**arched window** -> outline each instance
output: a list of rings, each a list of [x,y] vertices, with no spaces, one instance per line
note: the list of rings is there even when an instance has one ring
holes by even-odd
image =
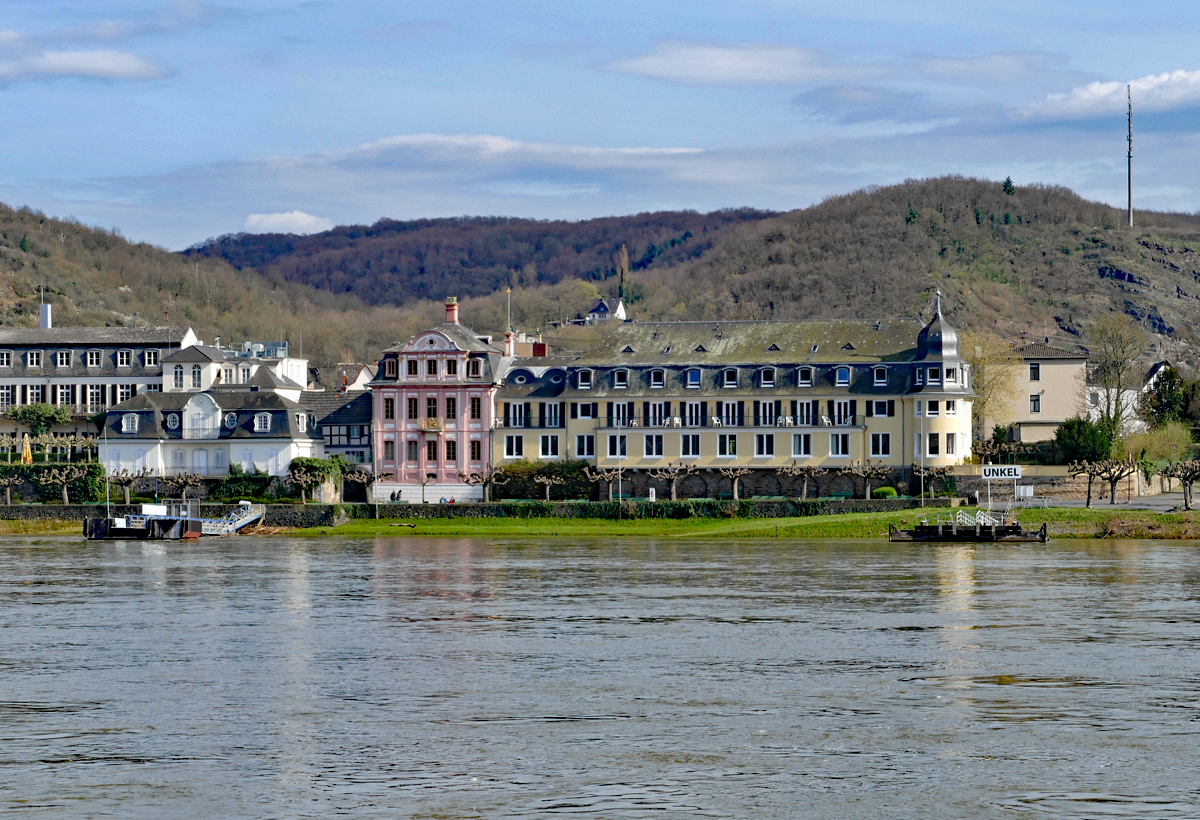
[[[176,365],[174,368],[174,387],[181,390],[184,386],[184,369],[182,365]]]
[[[841,386],[849,385],[850,381],[850,367],[838,367],[836,370],[836,385]]]
[[[126,414],[122,416],[121,423],[121,433],[136,433],[138,429],[138,416],[135,414]]]
[[[803,367],[799,369],[798,378],[798,382],[799,386],[812,386],[813,382],[813,369],[810,367]]]
[[[728,388],[737,386],[737,370],[732,368],[723,370],[722,375],[722,383],[724,387]]]
[[[765,387],[775,387],[775,368],[765,368],[761,371],[760,378],[760,386]]]
[[[628,387],[628,371],[623,369],[614,371],[613,376],[613,387],[617,389],[623,389]]]
[[[701,387],[701,371],[698,369],[687,370],[686,379],[686,387],[695,389]]]
[[[888,380],[887,373],[887,369],[884,367],[875,367],[873,370],[873,379],[874,385],[886,385]]]
[[[582,370],[577,373],[577,385],[578,389],[591,389],[592,385],[592,372],[589,370]]]
[[[660,369],[651,370],[650,377],[650,388],[663,388],[665,385],[665,371]]]
[[[192,366],[192,377],[191,382],[193,388],[201,388],[202,369],[200,365],[197,364]]]

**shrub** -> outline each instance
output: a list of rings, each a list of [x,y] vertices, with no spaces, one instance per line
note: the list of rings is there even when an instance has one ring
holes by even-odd
[[[881,499],[892,498],[896,498],[898,494],[896,489],[893,487],[885,486],[874,489],[872,493],[873,498]]]

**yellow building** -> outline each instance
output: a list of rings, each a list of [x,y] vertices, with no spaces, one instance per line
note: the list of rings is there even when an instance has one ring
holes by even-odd
[[[778,469],[793,464],[835,469],[868,460],[895,468],[894,478],[906,478],[914,462],[938,467],[959,464],[970,454],[972,392],[969,368],[959,355],[957,333],[944,321],[939,304],[934,319],[923,328],[913,320],[855,321],[793,321],[624,323],[585,356],[571,362],[546,362],[546,367],[515,366],[504,374],[497,392],[497,422],[493,440],[493,459],[497,467],[518,460],[583,459],[600,468],[622,468],[637,495],[655,485],[647,472],[673,464],[698,468],[678,484],[681,497],[714,496],[729,492],[731,480],[720,469],[745,468],[751,471],[740,479],[742,495],[794,495],[794,483]]]

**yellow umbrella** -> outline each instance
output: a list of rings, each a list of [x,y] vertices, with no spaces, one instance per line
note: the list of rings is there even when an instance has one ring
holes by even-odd
[[[30,440],[27,433],[23,435],[22,442],[21,463],[24,465],[31,465],[33,462]]]

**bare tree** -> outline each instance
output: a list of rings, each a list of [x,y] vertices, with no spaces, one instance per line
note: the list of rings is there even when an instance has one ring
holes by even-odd
[[[302,467],[292,466],[289,470],[287,482],[298,488],[300,492],[302,505],[307,503],[307,492],[309,488],[320,485],[325,477],[322,473]]]
[[[990,426],[1008,423],[1011,419],[1016,393],[1016,378],[1018,371],[1018,359],[1011,344],[993,331],[964,331],[960,336],[960,353],[970,367],[971,385],[976,394],[972,412],[977,425],[976,438],[985,439],[990,435]]]
[[[0,476],[0,486],[4,486],[5,496],[5,504],[11,506],[11,488],[20,484],[25,480],[22,475],[15,473],[6,475]]]
[[[483,501],[486,503],[490,501],[490,490],[492,486],[502,485],[510,482],[510,476],[503,468],[490,465],[481,471],[469,474],[465,473],[459,473],[460,480],[469,485],[483,487]]]
[[[13,452],[19,445],[19,440],[14,434],[4,433],[0,435],[0,447],[3,447],[7,456],[7,463],[11,464]]]
[[[203,480],[201,476],[193,473],[182,473],[177,475],[168,475],[162,476],[160,480],[174,493],[178,494],[181,500],[186,500],[186,493],[189,488],[197,488],[203,485]]]
[[[806,499],[809,482],[811,479],[819,494],[819,485],[817,481],[817,477],[822,471],[821,469],[807,464],[801,465],[794,461],[789,465],[784,465],[776,470],[777,474],[793,478],[798,478],[802,479],[802,491],[801,500]]]
[[[863,480],[865,499],[870,499],[872,483],[886,481],[892,474],[892,469],[881,462],[872,462],[867,459],[863,461],[840,469],[840,473]]]
[[[738,488],[740,479],[751,472],[750,468],[740,467],[733,467],[729,468],[721,468],[717,471],[724,477],[731,481],[732,491],[732,499],[735,501],[739,500],[739,495]]]
[[[140,480],[153,476],[156,472],[151,468],[147,467],[133,471],[126,469],[110,472],[109,481],[122,489],[125,504],[129,506],[132,487]]]
[[[377,474],[367,470],[351,469],[343,473],[343,485],[347,482],[362,485],[364,488],[369,487],[375,482],[384,478],[393,478],[392,474]]]
[[[1093,380],[1099,389],[1100,405],[1100,421],[1113,440],[1119,439],[1126,409],[1124,391],[1140,386],[1135,369],[1135,361],[1146,350],[1147,342],[1143,331],[1130,318],[1113,315],[1097,321],[1087,335]]]
[[[1184,510],[1192,510],[1194,505],[1193,486],[1194,482],[1200,479],[1200,461],[1190,460],[1170,463],[1160,471],[1162,475],[1178,479],[1180,481],[1184,497]]]
[[[598,469],[594,471],[585,466],[584,471],[589,481],[596,483],[603,481],[607,483],[608,502],[613,501],[613,485],[618,479],[618,469]]]
[[[537,475],[533,477],[533,481],[544,486],[545,490],[545,499],[548,503],[550,500],[551,487],[565,484],[566,480],[562,476],[554,475]]]
[[[648,475],[653,478],[670,482],[670,501],[677,501],[677,484],[680,479],[698,472],[698,468],[691,464],[685,465],[680,462],[675,464],[669,464],[664,467],[647,470]]]
[[[1089,509],[1092,505],[1093,489],[1094,480],[1101,474],[1103,462],[1075,461],[1068,465],[1068,474],[1072,477],[1087,476],[1087,489],[1086,502],[1085,506]]]
[[[85,476],[86,472],[84,467],[69,465],[67,466],[41,471],[35,480],[42,484],[56,486],[61,488],[62,500],[64,505],[69,504],[68,489],[69,484]]]
[[[1108,482],[1110,489],[1110,505],[1116,505],[1117,487],[1120,481],[1134,474],[1137,470],[1136,465],[1127,461],[1114,459],[1108,459],[1100,463],[1099,477]]]
[[[933,489],[935,482],[942,482],[951,472],[951,468],[946,466],[938,467],[927,465],[923,466],[918,463],[913,463],[912,466],[913,475],[919,479],[924,478],[924,488],[923,492],[932,497],[935,491]]]

